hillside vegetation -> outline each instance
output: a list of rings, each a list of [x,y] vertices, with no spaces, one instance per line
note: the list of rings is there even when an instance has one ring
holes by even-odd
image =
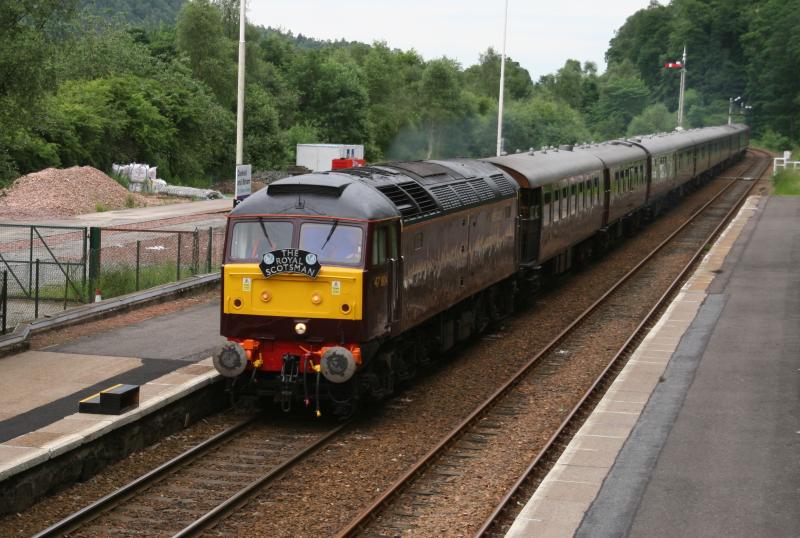
[[[170,182],[201,184],[231,176],[234,166],[238,1],[228,0],[0,0],[0,185],[23,173],[54,166],[90,165],[108,171],[112,162],[140,161],[159,166],[159,174]],[[800,23],[800,0],[676,0],[666,6],[655,3],[631,16],[618,31],[607,52],[608,68],[601,76],[593,63],[568,60],[561,69],[534,82],[513,58],[506,62],[505,150],[511,151],[673,129],[676,120],[678,72],[663,70],[662,63],[679,59],[685,43],[689,52],[687,122],[690,127],[726,122],[729,97],[742,95],[756,136],[777,149],[800,141],[797,124],[800,101]],[[392,49],[384,43],[329,42],[250,25],[247,30],[246,159],[257,169],[277,169],[292,163],[297,142],[364,143],[368,161],[490,155],[494,154],[500,57],[488,48],[472,66],[462,66],[448,58],[423,59],[416,51]]]

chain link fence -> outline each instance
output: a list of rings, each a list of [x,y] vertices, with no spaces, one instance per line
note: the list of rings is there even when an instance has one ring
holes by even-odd
[[[8,224],[0,224],[0,269],[6,273],[6,291],[4,295],[3,318],[7,329],[13,329],[19,322],[57,313],[73,305],[81,303],[86,286],[87,238],[85,228],[56,226],[39,226]]]
[[[95,301],[97,297],[108,298],[146,289],[196,275],[217,272],[222,260],[225,228],[221,227],[188,230],[170,230],[126,228],[88,228],[0,224],[0,267],[4,280],[0,302],[2,331],[13,330],[19,323],[54,314],[80,304]]]

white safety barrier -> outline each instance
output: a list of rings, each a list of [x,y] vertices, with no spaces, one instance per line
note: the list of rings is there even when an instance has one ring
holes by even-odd
[[[782,157],[774,158],[773,163],[773,176],[777,174],[780,169],[790,169],[795,170],[800,169],[800,161],[791,161],[791,151],[784,151],[784,156]]]

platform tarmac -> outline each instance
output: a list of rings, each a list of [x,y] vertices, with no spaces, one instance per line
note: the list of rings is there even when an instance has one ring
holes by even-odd
[[[518,516],[507,537],[651,537],[698,536],[709,537],[800,536],[800,286],[800,197],[750,197],[631,359]]]
[[[219,335],[219,301],[213,300],[184,309],[158,316],[127,326],[75,339],[59,345],[0,358],[0,480],[88,440],[96,438],[100,433],[128,423],[141,413],[158,408],[219,378],[209,358],[226,340]],[[118,383],[141,385],[140,408],[120,416],[92,415],[77,412],[80,400]]]

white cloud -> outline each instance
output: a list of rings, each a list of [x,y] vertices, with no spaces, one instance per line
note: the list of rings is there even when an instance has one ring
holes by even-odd
[[[465,66],[474,64],[481,53],[491,46],[499,51],[502,45],[504,0],[406,0],[402,2],[383,0],[343,0],[336,2],[317,0],[248,0],[248,16],[250,23],[281,28],[319,39],[344,39],[363,42],[386,41],[391,48],[416,49],[427,59],[444,56],[456,59]],[[534,79],[557,70],[569,58],[597,63],[600,69],[604,68],[604,54],[614,33],[634,11],[647,7],[649,0],[614,0],[610,1],[568,0],[557,2],[509,0],[508,54],[528,69]]]

